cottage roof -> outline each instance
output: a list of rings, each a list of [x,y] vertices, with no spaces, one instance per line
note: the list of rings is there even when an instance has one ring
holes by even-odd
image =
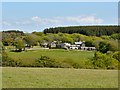
[[[75,42],[75,44],[82,44],[84,42]]]

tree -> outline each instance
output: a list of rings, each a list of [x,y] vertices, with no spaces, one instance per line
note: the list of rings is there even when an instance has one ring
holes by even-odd
[[[120,63],[120,51],[118,51],[113,54],[113,58],[117,59]]]
[[[107,53],[105,52],[109,51],[109,44],[107,42],[103,41],[102,40],[99,44],[99,51],[103,53]]]
[[[94,45],[92,40],[89,40],[85,41],[85,46],[90,47],[94,47],[96,45]]]
[[[24,38],[24,39],[31,48],[32,45],[32,47],[37,44],[37,42],[36,35],[31,34],[27,34]]]
[[[118,61],[112,57],[105,54],[103,54],[99,52],[95,52],[94,56],[91,60],[92,64],[96,67],[94,68],[98,68],[111,69],[116,69],[114,68],[118,66]]]
[[[78,33],[83,34],[89,36],[99,36],[99,37],[103,35],[111,35],[115,33],[120,33],[120,31],[118,27],[119,26],[72,26],[68,27],[61,27],[49,28],[48,30],[48,28],[44,30],[44,34],[49,33],[70,33],[68,34]]]
[[[20,53],[25,46],[23,41],[21,40],[23,39],[17,39],[16,41],[15,39],[14,46],[16,46],[16,49],[20,49],[17,51],[20,51]]]
[[[44,36],[44,33],[42,32],[35,32],[37,31],[31,33],[34,34],[38,36]]]
[[[102,35],[101,38],[104,39],[109,40],[110,38],[110,37],[106,35]]]
[[[116,41],[110,41],[108,42],[109,46],[108,45],[109,50],[114,52],[118,50],[118,42]]]
[[[65,43],[69,43],[73,44],[73,39],[66,36],[62,36],[64,37],[61,37],[61,41]]]
[[[116,40],[117,39],[119,39],[119,36],[120,34],[115,33],[117,34],[112,34],[110,37]]]
[[[46,41],[51,41],[49,37],[48,36],[44,36],[42,39]]]

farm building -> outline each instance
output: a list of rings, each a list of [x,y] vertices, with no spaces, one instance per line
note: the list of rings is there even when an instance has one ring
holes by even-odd
[[[94,47],[81,47],[81,50],[86,50],[93,51],[97,49]]]
[[[47,46],[50,48],[56,48],[56,42],[55,41],[53,42],[49,42]]]
[[[68,48],[71,49],[79,49],[81,47],[77,45],[72,45]]]
[[[41,45],[41,47],[47,48],[48,44],[48,42],[43,42]]]
[[[61,43],[56,46],[59,48],[63,48],[70,47],[71,44],[69,43]]]
[[[86,46],[82,44],[84,44],[84,42],[80,42],[82,41],[78,42],[75,42],[74,45],[71,45],[67,48],[72,49],[80,49],[81,46]]]
[[[62,48],[66,49],[67,47],[67,49],[78,50],[78,49],[81,50],[86,50],[93,51],[97,49],[94,47],[85,47],[85,44],[83,40],[83,42],[79,41],[81,42],[75,42],[74,45],[72,45],[69,43],[63,43],[57,44],[56,41],[52,41],[54,42],[45,42],[41,44],[41,46],[47,48],[47,47],[52,48]]]

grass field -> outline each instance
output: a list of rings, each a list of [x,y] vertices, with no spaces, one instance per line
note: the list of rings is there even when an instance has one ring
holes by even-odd
[[[23,60],[25,63],[30,63],[35,60],[35,59],[40,58],[41,55],[45,55],[50,57],[51,58],[61,61],[62,60],[67,60],[71,59],[78,63],[80,63],[86,61],[91,57],[93,57],[94,53],[95,52],[81,51],[67,51],[63,49],[51,49],[47,50],[34,50],[19,52],[12,52],[9,50],[7,50],[8,55],[11,57]]]
[[[2,82],[3,88],[117,88],[118,86],[118,71],[116,70],[100,70],[78,69],[71,69],[65,68],[67,69],[59,68],[32,68],[14,67],[4,67],[2,71],[3,71],[2,76]]]

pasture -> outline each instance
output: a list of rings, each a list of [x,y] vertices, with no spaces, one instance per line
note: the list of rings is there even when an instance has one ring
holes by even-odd
[[[32,68],[14,67],[3,67],[2,70],[2,87],[5,88],[117,88],[118,86],[118,71],[116,70],[102,70],[84,69],[79,69],[61,68]]]
[[[85,60],[86,62],[89,58],[93,57],[94,53],[95,52],[92,52],[88,51],[90,52],[86,51],[72,51],[74,50],[69,51],[62,49],[54,49],[42,50],[44,49],[38,50],[32,50],[28,51],[16,52],[13,51],[8,49],[7,51],[6,49],[6,51],[10,57],[18,59],[21,59],[23,62],[28,63],[32,63],[35,59],[40,58],[41,55],[45,55],[49,57],[59,61],[64,60],[73,60],[78,63],[84,63]]]

